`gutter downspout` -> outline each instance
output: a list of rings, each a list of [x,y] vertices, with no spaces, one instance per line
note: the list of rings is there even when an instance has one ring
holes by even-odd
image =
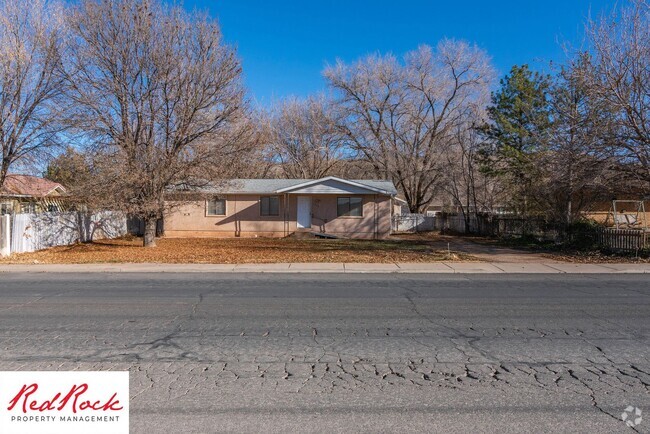
[[[289,195],[288,193],[284,193],[285,200],[284,209],[284,236],[287,237],[289,236]]]
[[[377,196],[375,193],[374,198],[374,239],[378,239],[378,211]]]

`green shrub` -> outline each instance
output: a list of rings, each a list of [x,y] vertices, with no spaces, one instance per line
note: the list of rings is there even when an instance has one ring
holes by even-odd
[[[598,243],[597,231],[599,227],[594,221],[580,221],[575,223],[568,228],[566,241],[563,246],[582,251],[590,251],[599,250],[601,246]]]

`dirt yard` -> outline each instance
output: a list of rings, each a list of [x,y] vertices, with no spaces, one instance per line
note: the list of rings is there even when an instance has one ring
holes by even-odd
[[[64,263],[265,263],[314,262],[367,262],[382,263],[403,262],[476,261],[481,260],[468,254],[448,252],[446,243],[433,237],[420,240],[394,239],[378,241],[364,240],[326,240],[266,239],[262,238],[248,239],[159,239],[157,248],[142,248],[142,240],[138,238],[97,241],[98,242],[53,248],[32,253],[17,254],[6,258],[0,259],[0,263],[41,263],[45,264]]]
[[[537,251],[526,249],[513,248],[497,245],[495,241],[484,237],[468,237],[448,235],[441,235],[430,232],[427,233],[405,234],[394,236],[402,240],[408,240],[412,242],[425,241],[431,242],[433,247],[442,250],[446,250],[471,256],[481,261],[507,263],[540,263],[565,262],[567,258],[556,258]]]
[[[441,250],[451,249],[450,251],[471,256],[481,261],[500,263],[585,263],[604,264],[611,263],[650,263],[650,257],[636,257],[632,254],[604,254],[597,251],[586,251],[554,250],[541,247],[507,246],[497,240],[485,237],[473,236],[440,235],[436,233],[429,232],[425,233],[395,235],[396,239],[416,241],[430,241],[432,247]]]

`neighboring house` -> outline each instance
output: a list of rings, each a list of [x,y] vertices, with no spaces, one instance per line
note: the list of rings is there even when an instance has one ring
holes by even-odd
[[[47,179],[37,177],[28,175],[20,175],[10,174],[6,176],[4,184],[0,189],[0,214],[54,212],[61,211],[63,206],[63,198],[66,194],[66,189],[60,184]]]
[[[200,193],[201,199],[179,201],[169,215],[165,216],[164,229],[165,237],[283,237],[302,232],[326,234],[343,237],[375,239],[385,238],[391,231],[391,219],[394,208],[394,198],[397,192],[392,182],[372,180],[348,180],[335,177],[328,177],[320,179],[243,179],[226,181],[224,185],[185,190],[185,193]]]

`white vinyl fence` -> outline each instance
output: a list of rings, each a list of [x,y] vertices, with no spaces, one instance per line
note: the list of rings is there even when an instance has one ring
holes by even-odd
[[[443,231],[451,231],[461,233],[466,232],[466,222],[462,215],[448,216],[442,216],[440,215],[432,216],[421,214],[401,214],[393,216],[392,223],[392,230],[397,233],[410,232]],[[471,232],[476,232],[478,227],[476,216],[471,216],[469,224]]]
[[[10,253],[30,252],[51,247],[71,244],[107,238],[116,238],[127,234],[126,217],[122,212],[108,211],[96,212],[98,213],[66,212],[31,214],[13,214],[11,221],[11,234]]]
[[[10,247],[11,219],[11,215],[0,215],[0,256],[6,256],[10,254]]]
[[[392,216],[392,231],[397,233],[410,232],[415,232],[432,231],[436,229],[435,224],[436,221],[434,217],[421,214],[397,214]]]

